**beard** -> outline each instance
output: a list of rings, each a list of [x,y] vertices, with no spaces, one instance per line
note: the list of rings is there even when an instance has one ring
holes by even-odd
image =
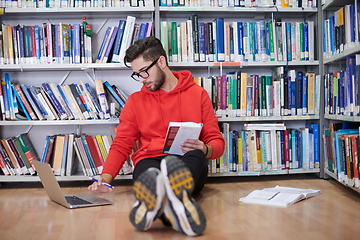
[[[160,90],[165,81],[165,73],[157,66],[156,65],[158,72],[157,70],[157,75],[153,83],[153,85],[149,88],[147,88],[151,91],[155,91]],[[146,84],[145,82],[144,84]]]

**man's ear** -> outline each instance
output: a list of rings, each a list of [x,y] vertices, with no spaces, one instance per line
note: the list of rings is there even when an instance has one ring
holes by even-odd
[[[160,56],[158,62],[160,68],[163,69],[167,66],[166,61],[166,60],[165,56]]]

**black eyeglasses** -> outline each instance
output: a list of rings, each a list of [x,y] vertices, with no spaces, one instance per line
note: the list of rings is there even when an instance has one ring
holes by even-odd
[[[132,78],[136,81],[140,81],[140,78],[145,79],[149,77],[149,75],[148,70],[153,66],[156,64],[160,57],[158,58],[150,64],[147,68],[143,70],[138,73],[133,72],[131,75]]]

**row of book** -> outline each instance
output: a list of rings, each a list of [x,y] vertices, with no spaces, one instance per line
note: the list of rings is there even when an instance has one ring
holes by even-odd
[[[359,123],[353,123],[345,122],[343,123],[332,123],[329,127],[324,129],[323,137],[325,146],[324,145],[324,149],[325,169],[332,173],[336,175],[337,180],[347,185],[352,187],[359,188],[360,186],[359,178],[360,164],[359,154],[360,152],[359,127]]]
[[[210,167],[212,172],[240,172],[273,171],[289,169],[312,169],[320,167],[319,140],[319,124],[306,124],[305,127],[297,129],[289,129],[282,123],[254,124],[244,124],[244,130],[230,130],[229,123],[223,123],[221,127],[225,142],[225,150],[223,156],[216,160],[212,160]]]
[[[185,22],[172,22],[162,21],[160,25],[160,37],[165,49],[168,54],[170,62],[237,62],[257,62],[280,61],[314,61],[315,51],[315,34],[313,21],[303,22],[285,22],[279,19],[273,21],[243,22],[228,22],[221,18],[217,18],[211,22],[206,22],[198,20],[198,15],[194,14]]]
[[[91,25],[87,24],[86,17],[83,17],[83,22],[78,24],[66,24],[60,23],[56,24],[44,23],[41,25],[32,25],[28,26],[23,24],[12,26],[6,24],[2,24],[2,28],[0,32],[0,38],[2,38],[2,45],[0,45],[0,64],[40,64],[59,63],[63,64],[78,63],[92,63],[91,30]]]
[[[226,1],[218,0],[219,1],[211,0],[179,0],[175,1],[169,0],[160,0],[160,6],[168,6],[175,7],[179,6],[192,7],[269,7],[273,6],[282,7],[317,7],[317,3],[316,0],[287,0],[289,1],[281,0],[230,0]]]
[[[23,133],[15,137],[11,137],[0,140],[0,167],[4,175],[34,175],[36,171],[32,161],[38,161],[39,159],[38,155],[27,133]]]
[[[116,101],[118,106],[117,110],[120,112],[126,101],[128,96],[120,89],[106,81],[104,83],[99,79],[95,80],[95,92],[89,83],[84,83],[81,79],[79,84],[71,83],[72,84],[63,83],[60,85],[53,82],[44,82],[39,87],[31,85],[15,84],[10,81],[10,73],[5,73],[4,80],[1,81],[0,96],[1,120],[75,120],[98,119],[109,119],[117,114],[110,112],[112,101],[106,96],[111,95]]]
[[[93,63],[92,54],[92,38],[91,25],[87,23],[85,16],[82,23],[68,24],[60,23],[56,24],[44,23],[41,25],[33,25],[29,26],[21,24],[13,26],[2,24],[2,30],[0,30],[0,64],[68,64]],[[152,21],[139,24],[135,22],[136,18],[132,16],[128,16],[125,20],[120,20],[118,26],[108,27],[106,31],[95,62],[99,63],[116,62],[122,62],[127,48],[136,40],[150,36],[152,31]]]
[[[353,47],[357,44],[359,44],[360,38],[360,1],[356,0],[354,4],[349,4],[342,7],[335,11],[333,15],[322,21],[323,39],[323,46],[324,58],[328,58],[345,50]]]
[[[95,63],[118,62],[123,62],[123,57],[124,59],[126,49],[136,41],[150,36],[152,31],[152,21],[145,23],[136,24],[136,17],[131,16],[127,16],[127,20],[120,20],[118,26],[109,26],[106,31],[101,45]]]
[[[154,7],[154,1],[152,0],[93,0],[36,0],[32,1],[22,0],[12,1],[4,0],[0,0],[0,7],[13,8],[73,8],[96,7]]]
[[[329,114],[351,116],[360,116],[360,54],[356,54],[355,56],[350,56],[346,57],[346,66],[345,70],[337,71],[333,71],[329,73],[324,76],[325,90],[324,94],[325,100],[324,104],[325,108],[325,113]]]
[[[264,117],[269,116],[295,116],[314,115],[319,113],[320,77],[314,73],[310,72],[306,73],[301,71],[290,70],[288,74],[284,72],[284,67],[279,67],[275,69],[273,74],[268,76],[252,75],[242,71],[231,72],[218,76],[199,78],[195,79],[196,83],[204,87],[211,99],[217,116],[222,117],[241,117],[260,116]]]

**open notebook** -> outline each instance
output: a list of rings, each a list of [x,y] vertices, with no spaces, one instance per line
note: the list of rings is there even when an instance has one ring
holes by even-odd
[[[56,179],[52,170],[49,164],[38,161],[33,161],[34,164],[43,186],[49,198],[53,201],[59,204],[68,208],[75,208],[96,206],[113,204],[114,203],[108,200],[91,194],[85,195],[77,195],[65,196],[62,191],[59,184]]]

